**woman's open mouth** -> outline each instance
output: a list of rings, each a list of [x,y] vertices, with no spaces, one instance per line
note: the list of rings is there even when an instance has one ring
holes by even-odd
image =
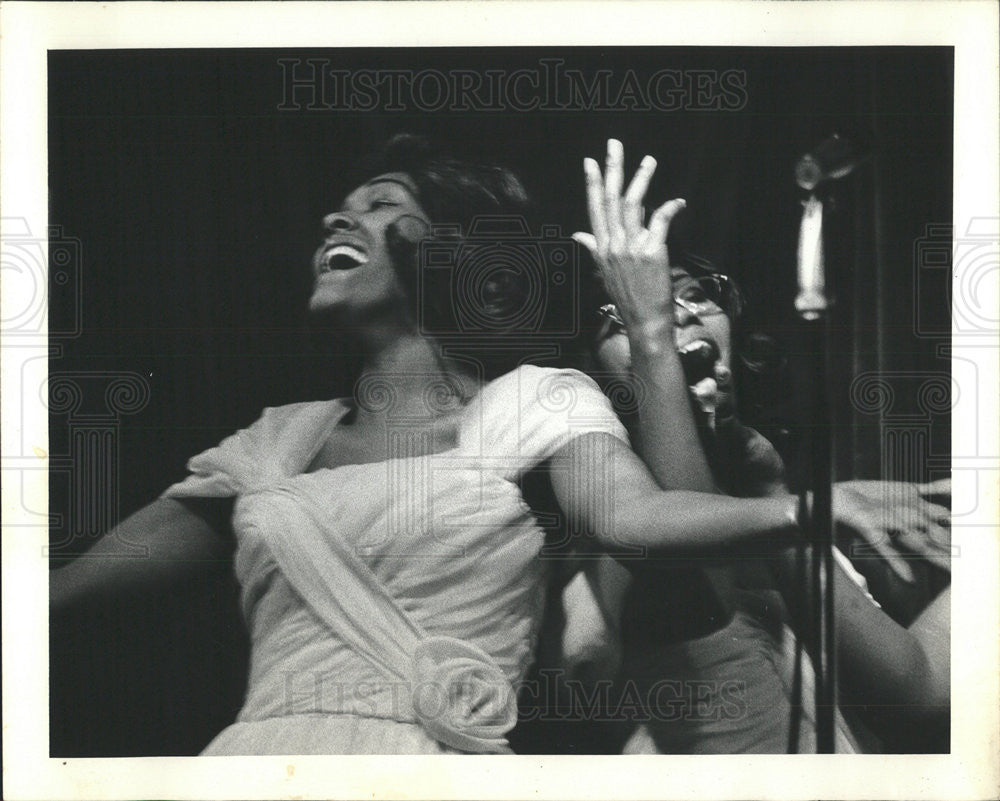
[[[686,381],[692,387],[705,378],[714,377],[716,364],[720,358],[719,348],[714,341],[704,338],[700,338],[690,342],[678,349]]]
[[[338,244],[324,251],[320,259],[320,273],[350,270],[368,263],[368,257],[364,252],[355,247],[345,244]]]

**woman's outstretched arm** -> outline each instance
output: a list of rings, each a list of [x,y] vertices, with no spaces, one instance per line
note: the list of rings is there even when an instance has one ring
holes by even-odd
[[[607,433],[589,433],[572,439],[553,456],[551,476],[556,498],[577,531],[587,531],[609,550],[622,546],[642,547],[664,555],[702,557],[762,556],[798,541],[798,497],[785,493],[765,497],[739,498],[687,490],[661,490],[642,461],[626,444]],[[907,562],[890,546],[893,518],[835,502],[835,517],[839,527],[856,536],[892,564]]]
[[[233,499],[200,498],[180,500],[172,498],[160,498],[129,517],[101,538],[88,551],[71,562],[50,572],[50,606],[56,612],[87,600],[113,597],[117,593],[161,587],[172,582],[202,574],[229,562],[233,550],[228,520]]]
[[[576,437],[553,456],[551,475],[556,499],[578,531],[588,531],[605,549],[614,550],[623,546],[644,548],[664,555],[702,557],[736,555],[742,551],[758,552],[795,543],[799,531],[795,520],[796,500],[793,496],[741,499],[716,494],[685,490],[661,490],[644,464],[628,446],[609,434],[593,433]]]

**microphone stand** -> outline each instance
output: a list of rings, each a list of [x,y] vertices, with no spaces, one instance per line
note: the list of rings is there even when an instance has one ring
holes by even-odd
[[[815,677],[816,753],[834,753],[834,727],[837,696],[836,649],[834,622],[834,583],[832,489],[832,424],[829,400],[829,301],[826,294],[823,254],[823,202],[812,192],[805,202],[798,245],[798,273],[799,293],[795,301],[795,308],[804,325],[803,351],[806,355],[804,412],[805,445],[810,455],[806,478],[800,490],[799,521],[810,545],[811,599],[810,610],[814,634],[813,651]],[[812,503],[808,502],[811,489]]]

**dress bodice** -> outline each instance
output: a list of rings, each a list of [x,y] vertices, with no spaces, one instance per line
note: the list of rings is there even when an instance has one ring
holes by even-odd
[[[579,434],[598,431],[628,440],[609,404],[590,379],[576,372],[525,366],[487,385],[462,411],[456,447],[442,453],[426,454],[421,439],[429,436],[430,419],[389,419],[388,460],[304,472],[349,407],[341,401],[298,404],[266,410],[256,423],[189,461],[192,476],[168,490],[168,495],[234,495],[235,568],[241,587],[241,606],[251,637],[251,670],[241,722],[297,715],[349,714],[410,722],[421,717],[413,709],[413,677],[404,666],[419,642],[442,640],[445,650],[466,647],[487,656],[509,686],[519,684],[530,663],[542,609],[545,571],[538,554],[545,539],[519,489],[521,476]]]

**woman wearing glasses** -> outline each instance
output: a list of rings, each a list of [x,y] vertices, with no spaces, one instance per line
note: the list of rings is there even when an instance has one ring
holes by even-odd
[[[764,560],[743,559],[720,563],[643,560],[625,569],[608,561],[572,583],[565,595],[570,618],[565,640],[581,659],[601,659],[613,666],[616,635],[620,634],[623,650],[622,676],[646,699],[646,722],[636,729],[624,747],[627,753],[777,753],[815,750],[809,664],[804,662],[804,719],[794,739],[792,692],[795,642],[770,573],[789,583],[790,559],[769,557]],[[664,243],[671,218],[685,205],[673,200],[655,211],[646,225],[641,203],[656,163],[648,156],[623,194],[623,146],[609,141],[605,176],[591,159],[584,162],[592,233],[575,237],[590,250],[615,304],[602,307],[603,323],[594,350],[602,372],[634,382],[636,405],[629,432],[661,487],[755,496],[785,495],[781,458],[763,437],[740,424],[733,412],[731,373],[731,317],[738,313],[739,297],[726,277],[704,273],[701,265],[670,268]],[[894,709],[898,716],[941,715],[948,705],[948,590],[930,605],[909,630],[900,627],[869,600],[848,561],[840,555],[836,589],[844,685],[865,702]],[[938,564],[948,564],[947,532],[939,525],[948,510],[927,503],[911,488],[908,499],[923,529],[909,532],[904,542]],[[834,513],[861,526],[884,517],[872,482],[836,487]],[[838,712],[835,743],[839,752],[859,750],[858,742]],[[906,576],[906,564],[887,545],[880,552]],[[741,525],[755,526],[755,513],[748,503]]]

